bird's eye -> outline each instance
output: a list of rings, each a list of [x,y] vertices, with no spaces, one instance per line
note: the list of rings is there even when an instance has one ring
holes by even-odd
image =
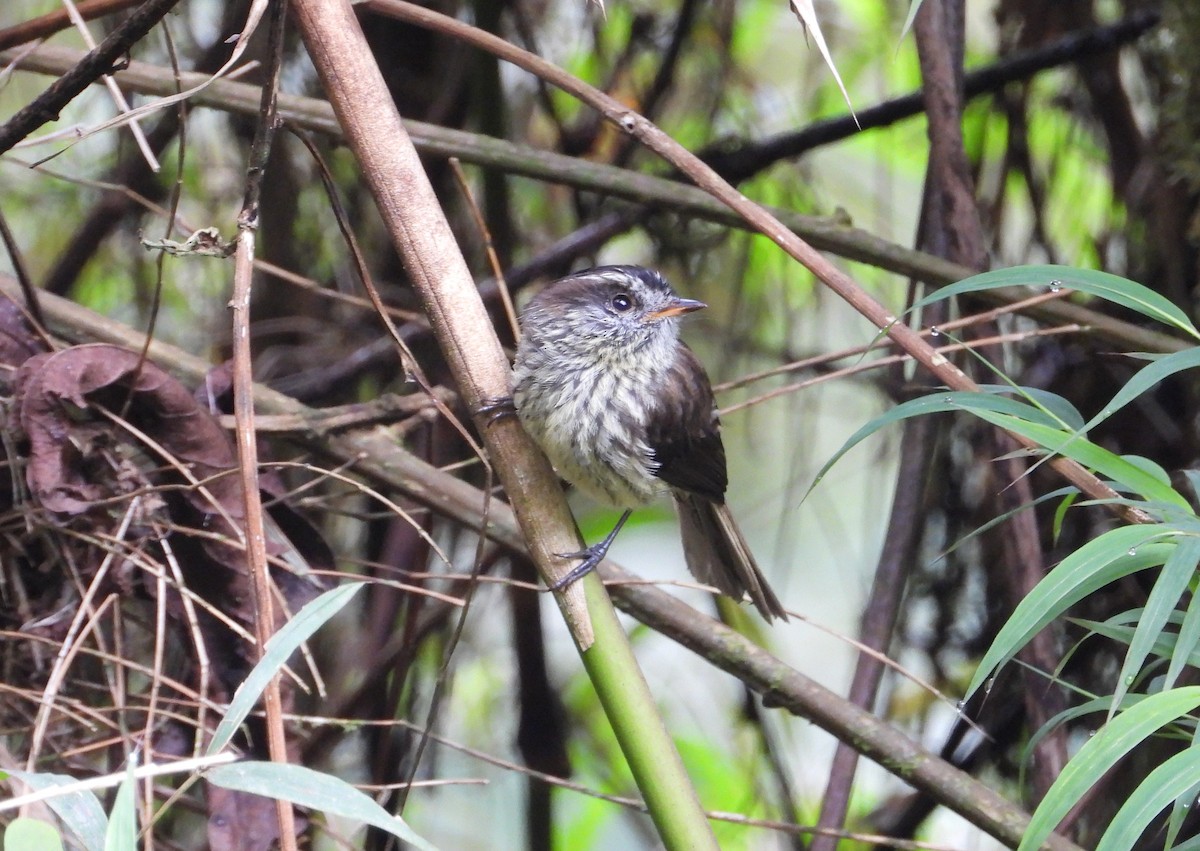
[[[611,302],[613,308],[619,312],[624,312],[628,310],[633,306],[633,302],[630,296],[620,293],[612,297]]]

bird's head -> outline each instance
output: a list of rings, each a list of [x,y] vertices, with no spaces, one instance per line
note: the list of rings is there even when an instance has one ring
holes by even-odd
[[[643,267],[622,265],[598,267],[573,273],[547,286],[530,302],[522,316],[523,334],[539,336],[538,343],[587,352],[598,358],[625,355],[649,347],[673,345],[678,337],[677,317],[706,307],[703,302],[679,297],[660,273]]]

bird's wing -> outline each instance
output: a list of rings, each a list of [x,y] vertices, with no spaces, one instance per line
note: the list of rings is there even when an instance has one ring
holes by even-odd
[[[647,424],[647,437],[657,465],[654,475],[676,488],[702,496],[715,503],[723,503],[727,482],[726,460],[711,386],[702,366],[691,350],[681,344],[676,361],[667,377],[664,395],[669,403],[660,405]]]

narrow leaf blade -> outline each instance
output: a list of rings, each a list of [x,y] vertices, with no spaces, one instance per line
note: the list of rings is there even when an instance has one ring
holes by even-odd
[[[95,793],[89,790],[78,790],[47,798],[45,802],[68,830],[79,840],[87,851],[103,851],[108,820],[103,808]],[[6,769],[6,773],[15,776],[28,785],[31,790],[37,791],[51,787],[69,787],[78,785],[79,781],[70,776],[46,773],[28,772],[16,769]]]
[[[1133,681],[1135,674],[1140,670],[1171,615],[1175,610],[1200,560],[1200,538],[1192,536],[1181,536],[1165,563],[1152,589],[1136,627],[1118,678],[1117,686],[1113,696],[1110,714],[1115,711]]]
[[[1143,525],[1116,528],[1087,543],[1066,558],[1047,575],[1021,602],[999,632],[978,666],[967,692],[968,698],[1002,665],[1008,661],[1038,632],[1072,605],[1094,591],[1119,578],[1149,567],[1163,564],[1174,549],[1174,544],[1162,542],[1163,537],[1171,532],[1169,526]]]
[[[1194,339],[1200,339],[1200,333],[1184,312],[1163,296],[1139,283],[1107,273],[1056,265],[1028,265],[996,270],[971,277],[937,290],[914,304],[911,310],[915,311],[933,302],[961,294],[1005,287],[1028,286],[1040,289],[1049,289],[1056,286],[1070,288],[1102,298],[1182,331]]]
[[[252,710],[270,680],[286,663],[291,654],[314,633],[346,605],[365,583],[358,582],[343,585],[325,592],[307,604],[267,642],[263,656],[239,686],[207,749],[207,754],[212,755],[224,749]]]
[[[245,761],[217,767],[206,772],[205,777],[209,782],[224,788],[271,797],[375,826],[424,851],[436,851],[435,847],[417,834],[400,818],[389,813],[361,791],[338,778],[299,765],[254,761]]]
[[[1151,695],[1117,716],[1086,741],[1079,751],[1067,764],[1046,794],[1033,816],[1017,851],[1032,851],[1041,847],[1043,842],[1092,785],[1127,754],[1166,724],[1194,710],[1200,703],[1200,687],[1194,686]],[[1188,784],[1195,782],[1195,774],[1188,774]],[[1149,777],[1138,790],[1150,787]]]

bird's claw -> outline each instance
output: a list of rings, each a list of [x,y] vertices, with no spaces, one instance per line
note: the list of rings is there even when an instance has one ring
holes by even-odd
[[[591,572],[604,560],[611,545],[631,514],[631,510],[626,510],[622,514],[612,531],[601,541],[580,551],[568,553],[556,554],[558,558],[569,559],[582,558],[582,562],[548,586],[550,591],[559,591]]]
[[[476,416],[485,416],[485,425],[489,427],[503,418],[517,415],[514,399],[510,396],[495,397],[484,401],[475,412]]]
[[[607,554],[608,547],[607,543],[603,541],[593,546],[577,552],[555,554],[557,558],[568,559],[584,559],[581,563],[573,567],[570,571],[547,586],[549,591],[555,592],[563,590],[595,569]]]

